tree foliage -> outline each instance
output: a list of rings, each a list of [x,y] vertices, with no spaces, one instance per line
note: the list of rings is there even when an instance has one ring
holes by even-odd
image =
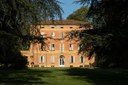
[[[61,13],[63,12],[60,6],[59,7],[60,2],[57,0],[0,0],[0,41],[1,39],[0,45],[1,49],[0,54],[0,66],[7,66],[14,63],[15,62],[15,67],[17,62],[18,62],[18,59],[20,63],[22,59],[23,60],[26,60],[21,58],[23,57],[17,57],[22,55],[20,53],[19,50],[19,46],[22,43],[18,42],[22,40],[26,41],[26,39],[29,40],[28,38],[32,39],[31,38],[30,33],[30,25],[35,24],[43,20],[58,18],[61,19]],[[17,60],[16,63],[15,60],[16,60]],[[25,65],[25,64],[26,63],[22,64]]]
[[[82,21],[86,21],[86,18],[85,17],[87,16],[88,8],[85,6],[81,7],[80,9],[78,9],[68,16],[67,19],[70,19]]]
[[[0,26],[1,30],[0,28],[1,32],[2,30],[8,32],[6,33],[11,33],[17,35],[21,35],[26,30],[28,30],[28,27],[25,26],[30,26],[30,24],[34,24],[39,21],[48,19],[52,19],[56,17],[62,18],[61,17],[62,10],[58,4],[59,2],[56,0],[1,0],[0,3],[1,7],[0,5]]]
[[[84,39],[83,39],[83,43],[85,43],[84,41],[86,40],[90,41],[87,43],[91,43],[93,47],[93,49],[91,53],[96,52],[97,54],[96,61],[98,66],[102,66],[105,67],[109,66],[110,67],[114,66],[119,67],[128,67],[127,59],[128,61],[127,52],[126,50],[128,46],[128,33],[127,35],[128,29],[128,23],[127,25],[128,19],[128,1],[126,0],[80,0],[75,2],[82,4],[89,4],[90,6],[88,13],[88,17],[92,19],[92,22],[94,29],[87,32],[84,31],[85,35],[87,33],[90,38],[86,39],[86,35]]]

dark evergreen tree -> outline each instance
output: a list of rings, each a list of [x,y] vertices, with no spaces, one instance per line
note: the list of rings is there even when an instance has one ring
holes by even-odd
[[[53,19],[57,17],[60,19],[61,19],[61,16],[62,10],[59,5],[60,3],[59,1],[55,0],[0,0],[0,48],[1,46],[0,53],[0,66],[4,66],[7,67],[11,65],[12,66],[21,66],[21,67],[26,65],[26,59],[21,56],[19,48],[21,43],[18,42],[22,40],[21,39],[28,43],[30,42],[26,40],[29,40],[33,38],[33,36],[30,36],[30,25],[36,25],[38,21],[39,22],[43,20],[52,19]],[[25,61],[22,61],[23,60]]]
[[[87,16],[88,8],[89,7],[84,6],[82,7],[79,9],[78,9],[68,16],[67,19],[70,19],[82,21],[87,21],[85,17]]]
[[[98,66],[107,67],[123,67],[128,68],[128,61],[127,63],[128,58],[127,54],[128,40],[128,23],[127,25],[128,19],[128,1],[126,0],[80,0],[75,2],[82,4],[89,4],[90,6],[88,14],[88,18],[91,18],[92,20],[93,30],[88,31],[84,31],[84,32],[86,35],[84,39],[82,40],[83,45],[85,42],[83,41],[87,40],[88,42],[89,43],[91,43],[93,47],[92,51],[90,53],[96,52],[97,56],[96,58],[96,62]],[[89,38],[87,39],[87,35]]]

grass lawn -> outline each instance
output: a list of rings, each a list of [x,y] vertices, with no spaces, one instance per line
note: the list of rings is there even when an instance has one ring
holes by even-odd
[[[96,69],[78,68],[30,68],[32,69],[20,70],[0,70],[0,85],[128,85],[128,70],[114,69]]]

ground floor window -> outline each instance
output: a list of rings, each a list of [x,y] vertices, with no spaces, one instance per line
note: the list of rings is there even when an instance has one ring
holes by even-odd
[[[72,55],[70,58],[70,63],[74,63],[74,57]]]
[[[56,62],[54,60],[54,56],[51,56],[51,63],[52,63]]]
[[[40,62],[43,63],[44,63],[45,59],[45,57],[43,56],[40,57]]]
[[[65,64],[65,60],[64,56],[61,55],[59,61],[61,66],[63,66]]]
[[[80,63],[84,63],[84,57],[82,56],[80,56]]]

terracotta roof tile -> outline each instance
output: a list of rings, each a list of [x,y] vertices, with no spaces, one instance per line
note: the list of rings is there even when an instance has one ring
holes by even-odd
[[[39,24],[48,25],[81,25],[88,24],[88,22],[81,21],[75,20],[49,20],[47,21],[43,21]]]

